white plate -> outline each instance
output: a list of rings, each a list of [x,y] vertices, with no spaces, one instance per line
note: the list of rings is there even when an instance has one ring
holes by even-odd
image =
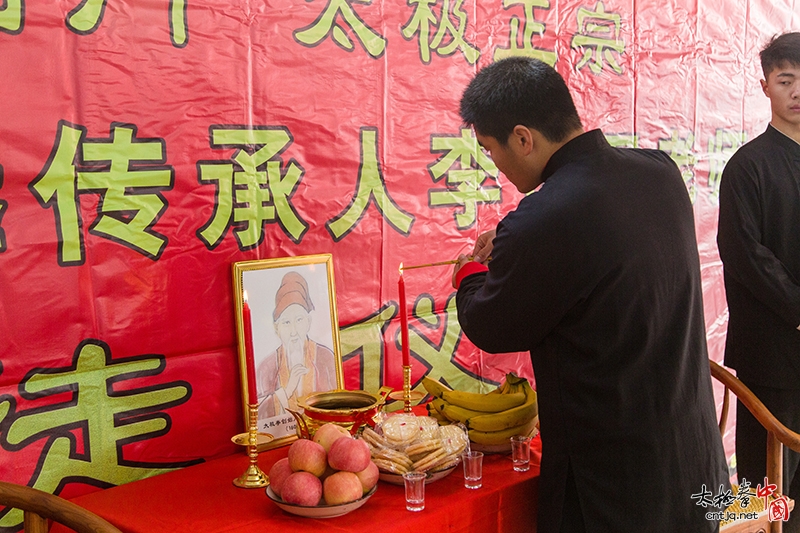
[[[355,501],[337,505],[328,505],[306,506],[290,504],[285,502],[275,494],[271,487],[268,486],[266,490],[267,496],[281,509],[289,513],[304,517],[319,518],[328,518],[341,516],[361,507],[375,492],[377,488],[377,484],[364,496],[360,499]]]
[[[428,472],[426,477],[425,484],[433,482],[443,478],[450,474],[458,465],[458,463],[450,468],[436,472]],[[404,485],[404,481],[402,475],[389,473],[380,471],[379,475],[379,479],[391,484],[398,485]]]

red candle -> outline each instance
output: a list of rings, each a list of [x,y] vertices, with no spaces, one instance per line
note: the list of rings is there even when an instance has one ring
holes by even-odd
[[[410,366],[410,359],[408,333],[408,323],[406,297],[402,263],[401,262],[398,286],[399,290],[399,310],[401,322],[401,339],[402,359],[404,367]]]
[[[247,300],[246,291],[244,294],[242,314],[243,320],[244,339],[246,362],[246,368],[248,387],[248,404],[257,404],[257,390],[255,374],[255,366],[252,339],[252,333],[251,312]]]

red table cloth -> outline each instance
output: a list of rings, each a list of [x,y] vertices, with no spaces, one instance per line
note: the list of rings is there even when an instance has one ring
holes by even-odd
[[[420,512],[408,512],[405,507],[404,488],[380,481],[376,492],[361,508],[341,517],[318,519],[299,517],[282,511],[267,497],[264,489],[245,489],[234,486],[231,482],[245,471],[249,463],[246,454],[236,454],[179,470],[73,498],[73,502],[101,516],[126,533],[139,533],[284,532],[321,532],[417,533],[421,531],[440,532],[535,532],[541,444],[539,437],[532,439],[531,469],[523,473],[513,471],[510,455],[488,454],[484,457],[482,489],[471,490],[464,487],[462,466],[457,467],[450,475],[426,486],[426,508]],[[288,455],[288,445],[259,454],[259,466],[266,472],[279,459]],[[52,532],[68,532],[61,525],[54,525]]]

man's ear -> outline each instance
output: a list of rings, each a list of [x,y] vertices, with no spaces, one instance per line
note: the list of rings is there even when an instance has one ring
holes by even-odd
[[[761,79],[760,82],[762,89],[766,97],[770,98],[768,85],[766,80]]]
[[[522,125],[516,125],[514,128],[510,137],[515,149],[519,150],[522,155],[527,155],[532,151],[534,140],[531,130],[527,127]]]

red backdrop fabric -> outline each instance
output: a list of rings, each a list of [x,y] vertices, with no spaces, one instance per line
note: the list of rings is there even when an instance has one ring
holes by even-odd
[[[601,128],[614,144],[664,149],[679,163],[695,207],[710,357],[721,361],[728,317],[715,239],[719,177],[725,162],[740,144],[765,129],[770,108],[759,87],[758,51],[772,35],[800,27],[797,0],[517,0],[411,0],[399,3],[376,0],[118,0],[8,0],[0,5],[0,358],[0,478],[68,496],[137,479],[235,451],[230,437],[242,430],[242,397],[231,267],[237,261],[332,253],[345,388],[375,391],[381,386],[402,387],[397,286],[398,266],[454,259],[513,208],[521,197],[484,156],[456,111],[462,90],[478,69],[507,55],[524,54],[551,62],[566,78],[587,128]],[[527,354],[488,355],[475,348],[457,327],[449,266],[406,271],[414,387],[426,373],[468,390],[488,390],[510,370],[534,380]],[[0,517],[0,528],[18,528],[19,515]]]

